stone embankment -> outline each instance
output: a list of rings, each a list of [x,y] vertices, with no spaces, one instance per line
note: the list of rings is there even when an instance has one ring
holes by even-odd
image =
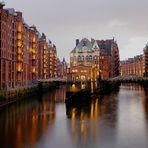
[[[2,107],[17,101],[19,101],[24,98],[27,98],[31,96],[34,96],[45,93],[46,92],[54,89],[60,86],[61,85],[65,84],[65,82],[39,82],[31,86],[25,87],[16,88],[9,90],[0,90],[0,107]]]

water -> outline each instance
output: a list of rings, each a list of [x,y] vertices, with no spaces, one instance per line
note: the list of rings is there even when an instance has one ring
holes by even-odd
[[[72,107],[67,109],[64,103],[66,87],[61,88],[46,94],[41,97],[28,98],[28,99],[12,105],[0,111],[0,148],[69,148],[114,148],[148,148],[148,92],[142,87],[138,85],[132,84],[128,84],[121,86],[120,90],[110,94],[106,95],[101,98],[97,98],[88,105],[80,108]]]

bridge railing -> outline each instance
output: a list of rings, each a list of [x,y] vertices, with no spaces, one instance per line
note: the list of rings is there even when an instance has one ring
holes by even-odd
[[[51,78],[49,79],[41,79],[37,81],[39,82],[66,82],[67,80],[67,78]]]
[[[109,81],[122,81],[120,82],[125,81],[131,81],[135,82],[140,81],[148,81],[148,78],[147,77],[143,77],[132,75],[128,75],[130,76],[120,76],[113,78],[109,79]]]

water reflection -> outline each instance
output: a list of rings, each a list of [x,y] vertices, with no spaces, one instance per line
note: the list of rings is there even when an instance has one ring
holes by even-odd
[[[147,121],[147,125],[148,123],[148,90],[147,92],[148,88],[148,87],[146,88],[142,88],[144,93],[143,92],[142,101],[143,109],[145,113],[145,117]]]
[[[1,147],[10,147],[10,143],[12,148],[13,147],[18,148],[24,147],[24,143],[27,145],[25,146],[30,145],[32,148],[41,136],[42,137],[46,131],[48,125],[50,124],[54,124],[55,121],[56,109],[55,105],[57,102],[64,103],[65,95],[65,88],[60,88],[62,89],[55,90],[54,92],[46,94],[41,97],[41,95],[38,100],[37,97],[32,100],[32,98],[27,99],[29,100],[23,100],[20,104],[20,102],[16,104],[12,105],[6,109],[1,111],[0,114],[0,138],[4,140],[1,141]]]
[[[0,111],[0,147],[5,148],[9,147],[16,148],[28,147],[43,148],[84,148],[82,147],[90,148],[88,147],[97,148],[99,147],[104,148],[108,147],[119,148],[140,148],[138,147],[147,148],[148,146],[148,95],[147,88],[143,88],[142,86],[133,84],[125,84],[121,86],[120,90],[104,96],[96,98],[88,105],[66,107],[64,102],[65,98],[65,94],[66,90],[72,89],[72,86],[68,87],[64,87],[48,93],[42,96],[28,98],[28,99],[9,106],[9,107]],[[81,89],[81,84],[80,86],[74,85],[75,89]],[[95,85],[92,85],[92,88],[95,88]]]
[[[97,98],[93,100],[92,100],[91,104],[86,105],[86,104],[83,106],[76,106],[72,107],[66,106],[66,113],[68,118],[71,119],[71,124],[67,126],[69,126],[70,135],[72,135],[72,139],[76,141],[78,143],[86,144],[87,143],[95,141],[99,136],[100,135],[100,131],[101,125],[103,129],[104,127],[105,129],[104,124],[108,124],[110,128],[116,128],[117,120],[118,101],[117,98],[118,92],[114,92],[110,97],[105,96]]]
[[[74,83],[67,87],[66,90],[72,92],[76,92],[80,90],[86,89],[90,89],[92,93],[93,93],[96,88],[97,90],[97,82],[95,81],[96,82],[91,81],[93,82],[81,82],[77,84]]]

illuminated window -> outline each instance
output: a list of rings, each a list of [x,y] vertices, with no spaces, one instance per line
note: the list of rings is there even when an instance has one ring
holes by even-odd
[[[97,59],[97,56],[94,56],[94,59]]]

